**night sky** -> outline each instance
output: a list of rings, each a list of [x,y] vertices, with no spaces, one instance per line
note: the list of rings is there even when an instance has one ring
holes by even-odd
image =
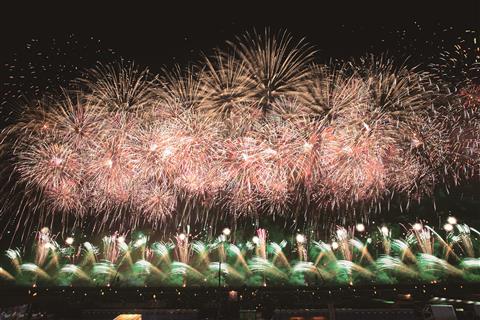
[[[480,0],[437,3],[433,1],[411,1],[358,3],[353,5],[353,1],[332,1],[313,6],[311,1],[282,4],[268,3],[261,5],[243,2],[202,5],[179,4],[175,6],[149,7],[143,4],[127,5],[99,5],[95,3],[78,3],[70,6],[57,4],[43,5],[22,3],[3,8],[0,20],[0,36],[2,43],[0,54],[2,104],[15,102],[17,95],[30,99],[65,84],[85,68],[94,66],[97,61],[106,62],[121,58],[134,61],[141,66],[147,66],[154,72],[159,72],[162,67],[178,63],[183,65],[196,60],[204,53],[208,54],[212,48],[219,46],[248,30],[270,28],[274,30],[286,29],[299,38],[304,37],[319,50],[318,59],[327,61],[332,58],[345,58],[362,55],[368,52],[387,52],[391,55],[403,58],[410,56],[411,63],[425,62],[437,56],[440,50],[449,50],[459,37],[464,37],[466,30],[478,30],[480,19]]]

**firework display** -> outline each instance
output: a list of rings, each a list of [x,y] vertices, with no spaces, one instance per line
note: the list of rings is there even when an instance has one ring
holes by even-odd
[[[277,242],[271,241],[267,230],[259,228],[251,240],[240,242],[232,241],[229,228],[225,228],[219,237],[202,242],[195,236],[188,233],[177,234],[172,240],[152,243],[146,235],[138,234],[130,239],[119,233],[104,237],[99,246],[86,242],[77,244],[78,240],[71,237],[65,238],[62,245],[46,227],[38,232],[35,243],[30,253],[21,254],[19,250],[10,249],[5,253],[9,261],[0,270],[0,279],[5,283],[32,286],[68,285],[83,286],[233,286],[309,286],[412,283],[436,283],[450,281],[475,282],[480,280],[479,231],[464,224],[458,224],[452,216],[440,231],[418,222],[410,226],[383,226],[367,231],[362,223],[350,228],[339,227],[330,241],[321,241],[302,234]]]
[[[360,212],[368,219],[369,212],[381,210],[383,205],[396,198],[405,205],[431,195],[437,186],[448,188],[478,174],[480,138],[478,70],[478,51],[462,52],[462,57],[444,55],[445,65],[452,68],[405,66],[382,56],[372,56],[324,65],[315,62],[315,50],[304,41],[297,41],[286,32],[275,34],[268,32],[243,35],[195,66],[164,71],[160,76],[129,63],[98,66],[70,86],[59,99],[46,98],[23,110],[16,120],[1,133],[1,154],[10,165],[3,172],[15,185],[3,194],[15,200],[20,216],[29,208],[45,221],[56,216],[94,219],[97,225],[107,226],[119,223],[130,228],[145,222],[161,229],[162,223],[180,212],[203,222],[212,210],[231,217],[268,214],[289,215],[293,208],[304,208],[310,217],[333,211],[341,220]],[[127,244],[116,245],[118,239],[108,238],[117,254],[130,250]],[[79,266],[65,265],[62,272],[86,276]],[[273,267],[265,258],[252,266],[253,271]],[[370,273],[347,260],[342,260],[345,268]],[[306,263],[293,268],[309,273],[313,265]],[[147,260],[139,260],[134,270],[147,268]],[[406,262],[383,257],[384,265]],[[109,265],[95,265],[94,270],[112,271]],[[12,196],[12,190],[21,190],[21,199]],[[175,264],[178,270],[189,270],[186,265]],[[469,71],[456,76],[459,67]],[[435,264],[431,258],[418,260]],[[168,251],[169,246],[157,248]]]

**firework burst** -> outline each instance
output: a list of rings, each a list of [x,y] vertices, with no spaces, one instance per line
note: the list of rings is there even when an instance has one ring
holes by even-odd
[[[4,172],[15,184],[12,190],[23,190],[19,212],[32,211],[39,217],[52,217],[59,213],[73,213],[82,218],[94,216],[97,226],[151,224],[158,227],[181,211],[184,217],[195,211],[196,219],[206,222],[210,211],[234,218],[267,214],[292,215],[296,207],[306,209],[306,217],[318,219],[318,212],[337,212],[336,219],[345,220],[354,216],[358,210],[367,216],[373,208],[379,210],[396,195],[407,204],[432,194],[437,186],[457,184],[478,172],[479,146],[478,85],[470,74],[478,62],[465,73],[463,81],[452,80],[428,70],[399,65],[384,56],[370,56],[360,59],[322,65],[314,64],[314,50],[303,41],[296,41],[286,32],[274,34],[267,30],[264,34],[247,34],[229,45],[229,50],[219,51],[203,60],[204,67],[177,68],[156,76],[131,64],[101,65],[89,71],[57,100],[46,99],[21,112],[16,122],[2,131],[2,155],[11,166]],[[4,208],[14,205],[18,197],[13,198]]]

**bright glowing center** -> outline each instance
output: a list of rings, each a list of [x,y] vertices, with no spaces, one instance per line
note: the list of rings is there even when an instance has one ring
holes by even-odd
[[[111,159],[107,159],[105,162],[105,166],[109,167],[107,168],[112,168],[113,164],[113,160]]]
[[[352,153],[353,151],[353,150],[350,146],[346,146],[341,149],[346,153]]]
[[[69,238],[66,238],[65,243],[68,245],[72,245],[74,241],[75,240],[71,237],[67,237]]]
[[[445,231],[449,232],[453,230],[453,225],[448,223],[443,226],[443,227]]]
[[[58,157],[54,156],[51,161],[51,162],[54,166],[58,166],[62,164],[63,163],[63,159]]]
[[[311,152],[313,148],[313,144],[306,142],[303,146],[303,150],[305,153],[309,153]]]
[[[367,132],[369,132],[371,130],[369,126],[367,126],[369,125],[364,122],[362,122],[363,125]]]
[[[451,216],[449,218],[448,216],[447,222],[452,225],[458,224],[457,223],[457,219],[455,217]]]
[[[157,150],[158,146],[157,144],[153,143],[152,143],[149,148],[151,152],[153,152]]]
[[[382,226],[384,227],[381,227],[381,231],[384,236],[388,236],[389,232],[389,230],[386,226]]]
[[[365,225],[361,223],[358,223],[356,226],[356,230],[359,232],[364,232],[365,230]]]
[[[412,226],[415,231],[419,231],[423,229],[423,228],[422,224],[418,223],[416,223]]]
[[[305,236],[302,234],[297,234],[296,236],[296,240],[299,244],[303,244],[305,241]]]
[[[164,159],[165,159],[171,156],[173,153],[172,149],[170,147],[166,147],[168,148],[165,148],[162,155]]]
[[[186,239],[186,235],[183,233],[181,233],[178,237],[178,238],[180,241],[184,241]]]
[[[347,232],[346,230],[342,228],[343,229],[338,229],[336,232],[338,238],[341,239],[346,237],[347,236]]]

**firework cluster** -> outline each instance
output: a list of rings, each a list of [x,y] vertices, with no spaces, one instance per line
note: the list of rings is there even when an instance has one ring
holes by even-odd
[[[187,233],[178,234],[171,240],[164,242],[154,242],[146,235],[140,234],[128,240],[126,236],[118,233],[105,237],[97,246],[90,242],[77,243],[78,238],[68,237],[63,244],[45,228],[38,232],[35,244],[22,250],[9,249],[5,252],[9,262],[0,267],[0,283],[33,286],[73,286],[77,287],[144,286],[188,287],[209,286],[248,287],[267,286],[323,286],[410,283],[416,284],[455,281],[462,283],[480,281],[479,231],[464,224],[444,224],[444,232],[418,222],[408,227],[384,226],[367,231],[364,225],[337,229],[329,242],[322,241],[308,235],[297,234],[277,242],[269,239],[267,229],[257,229],[254,237],[245,241],[232,241],[226,228],[221,235],[214,239],[199,240]]]
[[[297,41],[286,33],[245,34],[192,67],[166,70],[158,76],[128,63],[100,66],[88,72],[58,99],[45,99],[28,108],[3,134],[2,152],[11,159],[16,189],[23,188],[23,204],[51,214],[72,213],[79,217],[95,215],[101,224],[128,217],[124,222],[141,221],[155,224],[169,217],[180,208],[184,212],[201,207],[204,213],[214,208],[228,215],[287,214],[300,207],[314,215],[327,211],[345,212],[378,210],[395,196],[406,204],[431,194],[438,185],[449,186],[478,173],[480,88],[472,75],[478,71],[478,52],[473,52],[475,59],[460,76],[445,75],[440,68],[411,68],[384,57],[373,56],[325,65],[315,63],[315,50],[304,41]],[[444,62],[456,70],[460,64],[453,55]]]

